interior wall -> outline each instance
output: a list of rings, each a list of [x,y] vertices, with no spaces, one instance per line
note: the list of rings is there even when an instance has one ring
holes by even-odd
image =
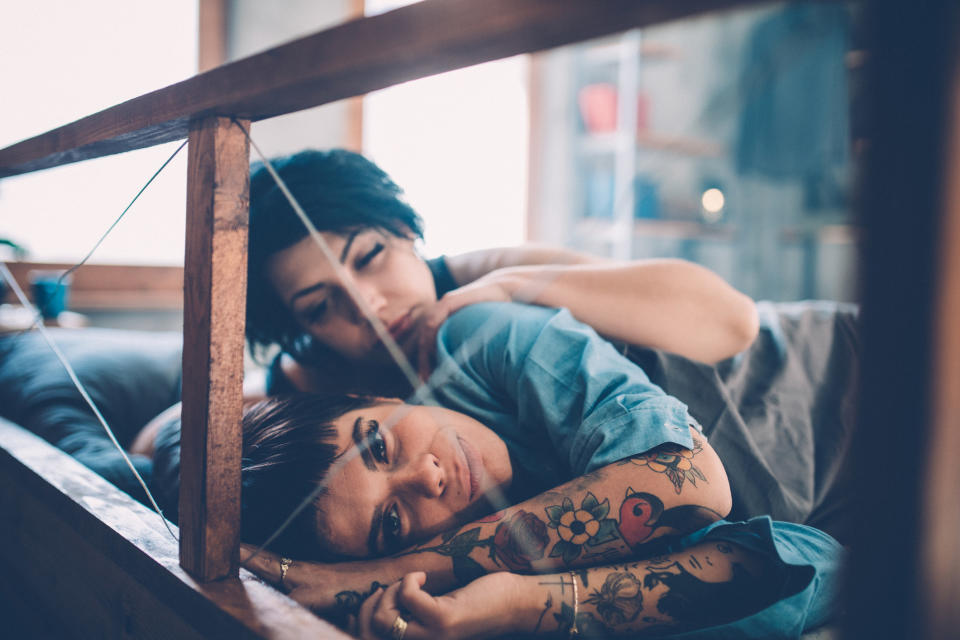
[[[225,4],[225,45],[227,61],[236,60],[298,38],[336,25],[362,14],[362,0],[286,0],[281,5],[257,0],[227,0]],[[359,108],[351,99],[334,103],[257,123],[251,128],[254,139],[269,156],[296,152],[308,146],[321,148],[340,147],[360,151]]]

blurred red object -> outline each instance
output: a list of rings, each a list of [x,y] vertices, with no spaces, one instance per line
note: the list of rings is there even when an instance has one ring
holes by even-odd
[[[618,101],[618,92],[615,85],[608,83],[596,83],[583,86],[578,93],[578,103],[582,119],[587,131],[595,134],[611,132],[617,129]],[[649,122],[650,104],[648,95],[640,93],[637,97],[637,131],[647,130]]]
[[[614,85],[606,83],[599,83],[583,86],[578,93],[578,101],[582,119],[587,131],[591,133],[599,133],[615,131],[617,122],[617,108],[618,94],[617,89]]]

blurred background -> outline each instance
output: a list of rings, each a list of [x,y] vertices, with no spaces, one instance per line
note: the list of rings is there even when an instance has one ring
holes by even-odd
[[[850,210],[858,155],[864,146],[857,96],[868,55],[858,43],[857,10],[853,4],[773,4],[703,16],[444,74],[253,125],[252,136],[269,156],[310,148],[345,147],[365,153],[397,181],[426,222],[425,256],[528,242],[558,244],[613,258],[680,257],[709,266],[753,298],[779,300],[814,298],[857,300],[857,230]],[[246,0],[171,0],[163,4],[101,0],[81,4],[63,0],[38,0],[28,5],[6,4],[0,11],[0,72],[5,79],[1,147],[205,70],[357,17],[409,4],[392,0],[286,0],[277,4]],[[80,260],[177,145],[166,145],[0,181],[0,237],[24,248],[26,255],[0,243],[0,258],[22,257],[31,263],[66,264]],[[183,259],[186,154],[182,152],[155,181],[93,257],[92,262],[138,268],[114,270],[109,290],[86,296],[79,271],[70,305],[99,325],[180,328],[178,278]]]

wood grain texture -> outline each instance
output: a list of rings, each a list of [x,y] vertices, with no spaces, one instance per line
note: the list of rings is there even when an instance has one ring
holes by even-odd
[[[249,198],[249,152],[247,138],[241,126],[248,127],[249,122],[236,123],[227,118],[208,118],[194,123],[189,141],[184,295],[184,324],[180,517],[182,566],[200,580],[212,580],[236,574],[240,516],[240,490],[241,418],[246,282],[247,229]]]
[[[159,517],[72,458],[14,424],[0,419],[0,544],[0,577],[5,589],[15,588],[37,599],[31,605],[58,618],[32,628],[35,633],[47,628],[70,629],[71,636],[90,638],[255,638],[348,637],[244,570],[239,577],[201,585],[178,566],[178,547],[161,523]],[[30,632],[9,637],[40,637]]]
[[[214,115],[231,115],[256,121],[355,96],[410,80],[487,61],[545,49],[621,31],[739,5],[756,4],[756,0],[486,0],[429,0],[373,17],[359,19],[212,70],[176,84],[133,99],[48,132],[0,150],[0,178],[185,138],[191,120]]]

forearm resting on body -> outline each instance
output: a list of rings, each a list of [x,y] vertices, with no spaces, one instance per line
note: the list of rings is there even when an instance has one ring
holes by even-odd
[[[740,352],[752,343],[758,332],[758,318],[754,303],[710,270],[690,262],[674,259],[653,259],[622,262],[602,261],[582,255],[541,248],[490,250],[491,255],[469,254],[447,258],[452,273],[461,288],[448,293],[438,304],[437,318],[469,303],[492,299],[501,299],[569,309],[576,318],[610,339],[662,349],[708,363],[719,361]],[[548,258],[558,264],[540,264],[535,261]],[[492,296],[490,290],[500,291],[500,295]]]
[[[400,610],[408,620],[407,639],[489,637],[510,633],[529,633],[567,636],[576,633],[586,638],[633,637],[644,632],[657,635],[705,628],[737,620],[761,610],[777,599],[780,574],[767,557],[729,542],[703,542],[681,552],[625,563],[544,575],[492,574],[443,596],[432,596],[421,589],[423,575],[411,574],[384,592],[383,597],[366,602],[361,612],[360,627],[368,637],[389,626]]]

